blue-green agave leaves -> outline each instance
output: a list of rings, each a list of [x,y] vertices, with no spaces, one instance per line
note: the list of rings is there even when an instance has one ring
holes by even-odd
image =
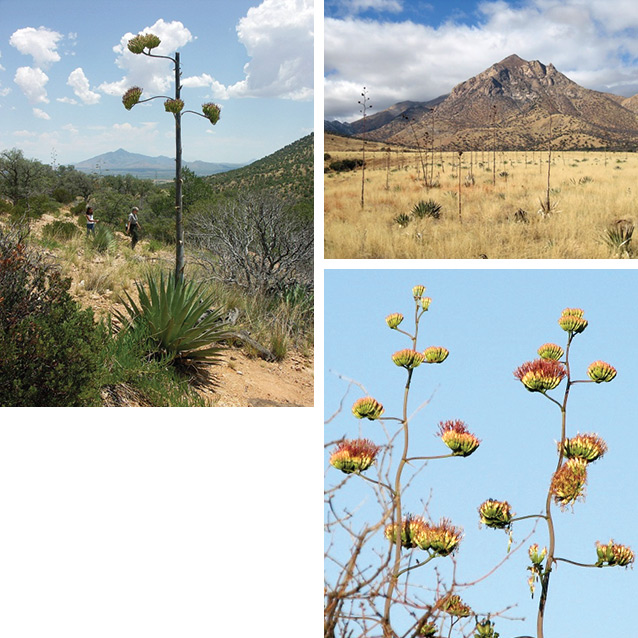
[[[143,327],[153,345],[154,353],[173,363],[186,364],[215,363],[219,360],[221,349],[220,342],[229,337],[231,331],[223,319],[221,310],[213,308],[213,295],[203,293],[202,285],[184,281],[176,283],[174,273],[165,278],[161,273],[160,276],[147,275],[145,283],[135,282],[139,298],[138,303],[126,292],[126,300],[121,299],[125,312],[115,310],[114,314],[123,327]]]

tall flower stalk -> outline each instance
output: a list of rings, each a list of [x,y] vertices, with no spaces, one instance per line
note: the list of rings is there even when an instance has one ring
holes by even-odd
[[[220,107],[212,103],[202,104],[202,114],[194,111],[183,111],[184,103],[181,97],[181,76],[180,53],[175,51],[174,57],[154,54],[152,50],[160,46],[161,42],[159,37],[151,33],[139,34],[128,41],[128,50],[134,54],[153,58],[170,60],[174,66],[174,96],[155,96],[142,100],[143,89],[139,87],[133,87],[127,90],[121,99],[126,110],[130,110],[137,104],[160,98],[165,100],[164,104],[166,112],[172,113],[175,120],[175,159],[176,163],[175,176],[176,246],[175,283],[182,283],[185,263],[184,252],[183,210],[182,193],[182,159],[181,118],[183,113],[191,113],[206,118],[212,125],[216,124],[220,116]]]
[[[597,541],[597,561],[589,565],[557,556],[557,542],[555,529],[553,505],[557,505],[563,510],[584,499],[584,493],[590,464],[603,456],[608,448],[602,438],[595,434],[580,434],[567,438],[567,406],[572,387],[577,384],[609,382],[615,378],[616,370],[606,362],[596,361],[589,366],[587,372],[588,379],[575,379],[572,370],[570,354],[574,338],[585,331],[588,325],[582,309],[568,308],[563,311],[558,321],[560,327],[567,335],[565,348],[549,342],[538,349],[539,358],[523,364],[514,371],[514,375],[528,391],[540,394],[554,404],[560,413],[560,436],[557,447],[557,462],[545,500],[544,514],[514,517],[507,502],[486,501],[479,509],[482,524],[497,529],[511,529],[512,523],[528,518],[540,518],[546,522],[548,545],[540,550],[536,543],[530,547],[529,556],[532,565],[527,568],[531,573],[528,583],[533,596],[537,585],[540,589],[537,623],[537,638],[544,638],[544,622],[551,575],[554,567],[560,561],[582,567],[626,566],[634,562],[634,554],[629,548],[610,541],[606,546]],[[564,380],[562,397],[556,398],[548,393],[559,388]]]

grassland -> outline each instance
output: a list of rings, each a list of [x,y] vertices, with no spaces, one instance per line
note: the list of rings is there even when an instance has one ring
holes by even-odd
[[[634,223],[638,191],[638,153],[553,151],[550,169],[550,214],[542,215],[538,212],[547,198],[548,180],[548,151],[495,152],[464,152],[461,157],[455,152],[435,152],[433,165],[429,154],[426,165],[430,185],[425,187],[421,158],[416,150],[390,149],[380,144],[366,143],[365,200],[361,207],[362,175],[360,166],[353,171],[335,172],[328,168],[335,161],[361,158],[361,141],[326,135],[324,190],[325,212],[325,258],[466,258],[573,259],[632,258],[638,254],[629,240],[620,247],[609,238],[620,220],[627,220],[626,227]],[[410,215],[414,207],[421,200],[433,200],[442,206],[439,219]]]

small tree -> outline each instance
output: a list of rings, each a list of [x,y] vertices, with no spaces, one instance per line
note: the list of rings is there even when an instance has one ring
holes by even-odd
[[[362,178],[361,201],[361,209],[364,205],[365,171],[365,142],[366,124],[367,110],[373,107],[368,103],[369,99],[366,87],[363,87],[363,92],[361,93],[362,99],[357,102],[361,105],[361,111],[363,115],[362,147]]]
[[[146,102],[154,99],[165,98],[164,106],[167,112],[173,113],[175,122],[176,169],[175,186],[176,236],[176,253],[175,280],[176,284],[183,282],[184,260],[184,236],[182,215],[183,211],[182,194],[182,156],[181,133],[181,113],[192,113],[209,120],[214,126],[218,121],[220,116],[220,107],[213,103],[202,104],[202,113],[191,111],[183,111],[184,103],[180,96],[181,88],[181,76],[180,53],[175,51],[175,57],[154,54],[150,52],[161,44],[161,39],[152,33],[140,34],[129,40],[128,48],[132,53],[160,59],[168,59],[174,63],[175,87],[174,97],[156,96],[141,100],[143,89],[139,87],[132,87],[124,95],[122,99],[125,108],[129,110],[138,103]]]

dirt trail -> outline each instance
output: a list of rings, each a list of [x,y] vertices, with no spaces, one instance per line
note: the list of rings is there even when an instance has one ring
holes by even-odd
[[[198,392],[212,405],[218,407],[305,407],[314,405],[314,385],[313,354],[289,353],[283,361],[270,363],[259,358],[249,357],[241,348],[228,348],[224,353],[221,363],[211,369],[210,382],[203,387],[198,388]],[[98,317],[106,316],[117,302],[117,294],[102,294],[84,289],[84,269],[72,264],[67,264],[66,274],[72,278],[70,292],[83,307],[92,307]],[[44,225],[60,218],[45,214],[32,225],[31,233],[39,236]],[[172,255],[149,256],[143,250],[145,241],[141,240],[136,250],[138,260],[172,259]],[[115,232],[119,251],[126,250],[130,239],[123,233]],[[103,257],[95,256],[91,262],[98,264],[103,261]],[[117,255],[114,260],[124,263],[125,259]],[[48,253],[55,259],[55,253]]]

